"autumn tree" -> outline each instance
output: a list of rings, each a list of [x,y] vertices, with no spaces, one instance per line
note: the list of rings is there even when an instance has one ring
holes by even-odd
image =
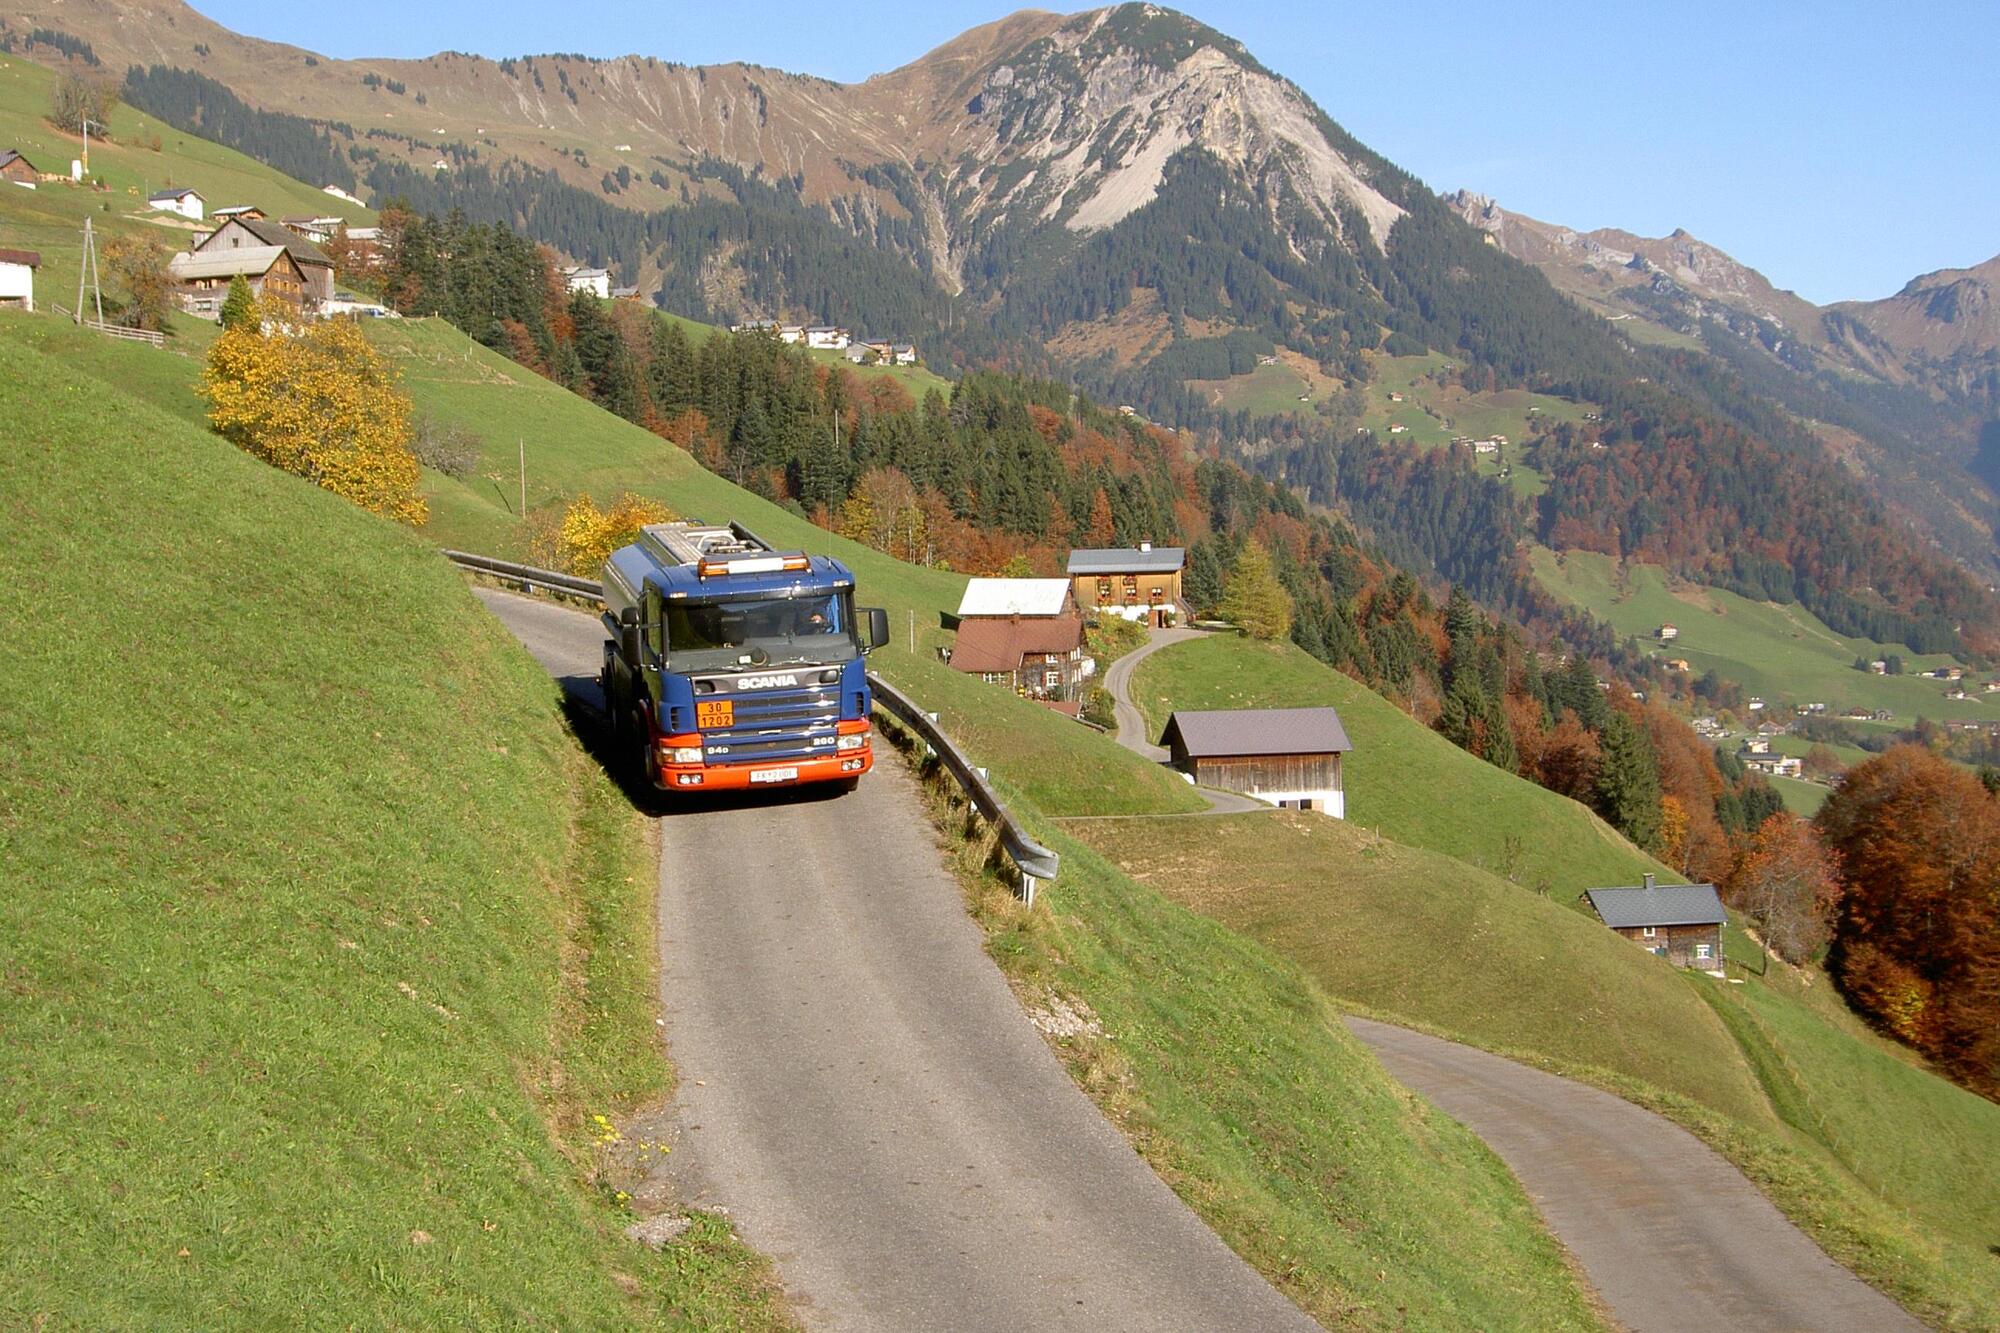
[[[51,91],[50,121],[61,131],[74,135],[82,134],[86,119],[90,122],[90,133],[101,136],[108,135],[108,120],[118,101],[118,89],[114,86],[90,80],[73,71],[60,76]]]
[[[121,304],[118,321],[122,326],[156,331],[165,327],[172,305],[172,282],[168,269],[169,256],[165,247],[142,235],[120,234],[107,241],[103,249],[103,261],[110,274]]]
[[[1227,577],[1220,612],[1221,616],[1252,637],[1263,640],[1282,640],[1290,633],[1294,611],[1292,599],[1279,581],[1269,551],[1254,537],[1244,545]]]
[[[262,332],[263,319],[247,328],[224,329],[211,346],[200,382],[215,430],[244,450],[377,513],[417,526],[429,513],[419,488],[420,468],[411,451],[411,402],[396,386],[396,370],[370,345],[354,319],[320,320],[299,333],[288,329],[282,307],[264,311],[273,332]]]
[[[556,540],[556,553],[562,567],[581,577],[595,577],[613,552],[637,540],[642,526],[670,521],[675,515],[661,502],[626,492],[607,509],[600,509],[588,494],[577,497],[565,509]]]
[[[1828,941],[1841,892],[1838,858],[1824,846],[1811,823],[1781,812],[1763,821],[1738,857],[1725,885],[1731,903],[1754,918],[1764,945],[1792,965],[1805,963]]]
[[[1839,855],[1844,894],[1834,928],[1833,970],[1849,1000],[1872,1020],[1937,1060],[1957,1078],[1990,1095],[2000,1088],[2000,805],[1973,773],[1918,746],[1902,744],[1851,769],[1815,820],[1825,844]]]
[[[1540,750],[1536,779],[1542,786],[1589,805],[1595,802],[1601,751],[1596,734],[1583,725],[1574,711],[1564,708],[1554,727],[1547,732]]]

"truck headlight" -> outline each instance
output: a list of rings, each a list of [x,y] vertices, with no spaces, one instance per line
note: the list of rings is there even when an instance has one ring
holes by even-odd
[[[838,737],[837,750],[843,752],[857,750],[865,747],[869,741],[866,733],[843,735]]]
[[[692,747],[677,747],[669,750],[669,762],[677,764],[700,764],[703,760],[703,751],[700,746]]]

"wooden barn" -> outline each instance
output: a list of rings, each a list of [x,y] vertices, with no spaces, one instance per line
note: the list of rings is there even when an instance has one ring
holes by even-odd
[[[1169,751],[1171,763],[1201,785],[1243,793],[1281,808],[1309,810],[1344,819],[1343,755],[1353,748],[1335,708],[1313,708],[1206,711],[1178,711],[1171,715],[1158,743]]]
[[[1607,927],[1678,966],[1720,973],[1723,967],[1723,929],[1727,916],[1714,884],[1657,885],[1649,873],[1641,886],[1601,888],[1585,891],[1588,901]]]

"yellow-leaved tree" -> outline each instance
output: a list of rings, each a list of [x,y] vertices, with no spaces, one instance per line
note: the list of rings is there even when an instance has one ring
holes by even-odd
[[[556,555],[561,566],[577,576],[595,578],[611,552],[636,540],[643,525],[669,521],[675,515],[661,502],[627,492],[619,497],[608,509],[600,510],[588,494],[580,496],[566,508],[556,540]]]
[[[1279,579],[1270,552],[1253,537],[1245,545],[1226,578],[1220,614],[1249,636],[1265,640],[1283,640],[1290,634],[1295,606]]]
[[[368,342],[355,318],[324,319],[297,329],[297,315],[280,305],[263,308],[262,319],[224,330],[211,346],[199,389],[210,403],[210,422],[225,438],[277,467],[307,479],[371,511],[415,526],[425,522],[429,509],[419,490],[420,470],[411,448],[411,401],[396,386],[397,372]]]

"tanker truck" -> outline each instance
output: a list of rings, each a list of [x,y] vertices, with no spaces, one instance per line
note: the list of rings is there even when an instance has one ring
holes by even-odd
[[[610,555],[602,576],[606,631],[600,679],[615,746],[655,790],[684,794],[834,783],[850,791],[872,767],[871,696],[863,657],[888,638],[885,611],[854,607],[854,575],[835,558],[777,550],[743,526],[672,522],[645,526],[635,541]]]

